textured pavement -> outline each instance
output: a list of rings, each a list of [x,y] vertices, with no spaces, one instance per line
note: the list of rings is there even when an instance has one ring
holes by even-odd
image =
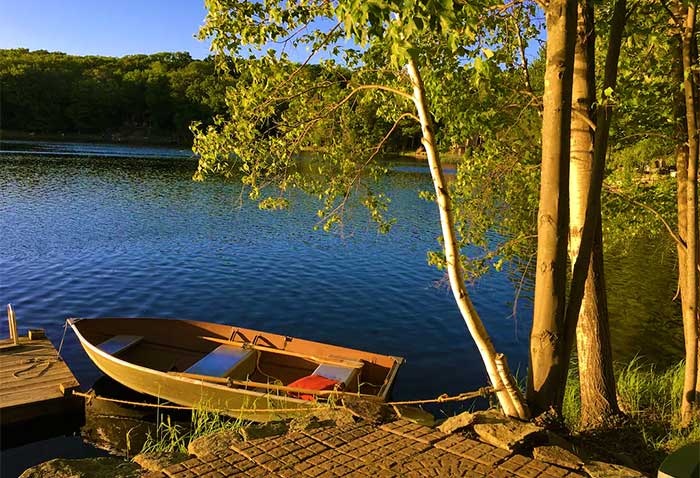
[[[259,477],[286,478],[297,477],[308,478],[357,477],[388,478],[393,477],[420,478],[424,477],[565,478],[582,478],[587,475],[508,452],[490,445],[467,438],[460,434],[447,434],[403,420],[377,426],[363,422],[344,427],[328,427],[290,433],[281,436],[231,443],[229,449],[224,452],[199,456],[169,467],[162,472],[148,475],[152,477],[185,478]]]

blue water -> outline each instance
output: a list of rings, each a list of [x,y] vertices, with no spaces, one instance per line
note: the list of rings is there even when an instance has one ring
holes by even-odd
[[[137,156],[143,158],[189,158],[193,157],[192,149],[154,146],[140,146],[136,148],[130,145],[101,143],[75,143],[20,140],[0,140],[0,154],[39,154],[43,156],[88,157],[109,157],[113,158],[122,157],[127,158]]]
[[[174,317],[228,323],[407,358],[396,383],[394,399],[417,399],[474,390],[487,384],[480,358],[449,291],[443,273],[426,264],[426,252],[438,248],[439,227],[435,205],[419,199],[416,192],[431,188],[428,170],[415,162],[394,163],[381,187],[392,200],[390,212],[399,221],[388,235],[378,234],[361,210],[356,211],[341,235],[314,231],[317,203],[298,194],[290,211],[268,212],[240,199],[240,185],[213,180],[200,183],[190,180],[197,161],[180,150],[101,145],[2,142],[0,150],[25,150],[24,154],[0,154],[0,303],[13,303],[21,328],[44,327],[56,345],[60,341],[66,317],[117,316]],[[680,357],[680,338],[675,307],[670,301],[676,284],[671,273],[673,257],[651,263],[654,243],[636,247],[637,256],[606,257],[615,357],[624,360],[640,352],[672,362]],[[468,289],[498,351],[506,353],[513,370],[526,371],[530,313],[526,290],[518,303],[515,319],[512,306],[517,282],[506,272],[488,274]],[[85,388],[99,375],[69,332],[62,354]],[[0,334],[7,334],[6,322],[0,320]],[[639,273],[651,278],[640,283]]]

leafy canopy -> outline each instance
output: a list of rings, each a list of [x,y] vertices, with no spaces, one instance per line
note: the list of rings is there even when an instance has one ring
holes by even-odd
[[[211,174],[240,178],[249,189],[249,196],[265,208],[276,209],[288,206],[288,192],[298,188],[318,197],[321,202],[318,215],[325,230],[341,223],[351,198],[358,198],[383,232],[393,223],[384,216],[390,199],[375,190],[376,180],[387,168],[375,160],[397,133],[417,146],[419,131],[411,96],[411,84],[403,67],[410,58],[416,61],[421,69],[442,150],[479,143],[491,125],[503,124],[504,118],[493,110],[514,96],[493,88],[496,79],[517,69],[514,28],[527,39],[536,34],[527,14],[534,6],[521,4],[515,17],[502,3],[485,0],[461,3],[449,0],[392,2],[380,1],[323,1],[273,2],[207,0],[209,15],[199,37],[211,38],[220,68],[237,80],[226,94],[228,111],[209,126],[194,125],[195,151],[201,156],[196,180]],[[309,55],[300,65],[290,60],[289,50],[305,47]],[[305,148],[321,152],[317,158],[302,164],[296,156]]]

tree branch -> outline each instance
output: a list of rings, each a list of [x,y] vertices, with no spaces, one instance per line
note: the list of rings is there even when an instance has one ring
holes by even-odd
[[[687,246],[685,242],[673,229],[670,225],[659,212],[650,206],[627,196],[610,185],[604,185],[604,188],[609,192],[616,195],[634,205],[641,207],[656,216],[665,227],[671,237],[682,249],[687,250]],[[698,265],[698,269],[700,272],[700,265]]]
[[[513,19],[513,21],[517,38],[519,51],[521,58],[521,67],[523,71],[524,79],[526,88],[529,93],[534,97],[536,96],[533,89],[531,82],[528,65],[527,59],[525,53],[525,48],[518,20],[522,12],[522,5],[517,13],[517,17]]]
[[[377,145],[374,150],[374,151],[367,160],[364,165],[365,166],[373,159],[374,159],[388,139],[398,126],[401,120],[405,118],[410,118],[416,120],[420,125],[420,119],[414,114],[409,112],[405,112],[399,116],[390,129]]]

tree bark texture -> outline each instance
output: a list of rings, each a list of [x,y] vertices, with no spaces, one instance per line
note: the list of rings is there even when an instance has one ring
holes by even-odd
[[[546,9],[547,37],[546,68],[544,81],[542,143],[541,184],[538,217],[538,244],[533,323],[530,338],[530,362],[527,395],[533,413],[538,414],[552,407],[560,410],[556,399],[566,383],[561,381],[567,366],[564,362],[564,318],[566,299],[566,263],[568,231],[568,191],[571,99],[577,6],[575,0],[551,0]]]
[[[475,341],[486,369],[490,381],[496,392],[497,397],[504,413],[509,416],[525,419],[529,418],[529,412],[525,403],[512,388],[514,381],[508,372],[505,377],[499,371],[496,352],[492,342],[469,297],[465,286],[454,222],[451,200],[445,180],[436,144],[431,116],[430,115],[423,82],[415,60],[411,59],[407,66],[413,89],[413,100],[419,117],[422,130],[422,143],[426,151],[439,209],[445,256],[450,285],[455,299],[471,335]]]
[[[569,295],[566,309],[563,345],[564,349],[564,365],[560,379],[564,383],[567,377],[569,361],[575,338],[579,314],[585,290],[596,233],[600,225],[601,195],[610,126],[613,111],[611,102],[606,91],[615,90],[617,79],[618,65],[623,32],[626,21],[626,0],[616,0],[610,27],[610,35],[605,64],[602,99],[596,111],[596,125],[594,142],[595,146],[584,222],[577,256],[573,268]],[[560,407],[563,401],[565,388],[561,388],[557,403]]]
[[[580,426],[584,428],[592,428],[603,425],[620,412],[617,403],[608,318],[608,311],[604,277],[601,212],[597,210],[597,225],[576,332],[581,400]],[[579,5],[577,39],[575,53],[572,99],[570,178],[569,182],[570,196],[570,218],[569,255],[571,264],[575,264],[581,241],[581,233],[584,226],[594,155],[593,104],[595,100],[595,64],[594,60],[595,42],[593,7],[591,0],[582,0]]]
[[[698,108],[693,70],[697,63],[695,40],[696,18],[696,2],[690,2],[685,9],[685,22],[682,29],[682,54],[684,77],[685,114],[687,127],[688,155],[685,192],[686,198],[686,224],[685,289],[682,301],[685,347],[685,371],[683,395],[681,405],[682,423],[688,424],[697,408],[700,383],[698,379],[698,270],[698,218],[697,175],[699,148],[698,127]]]
[[[686,324],[692,322],[687,319],[689,315],[687,308],[687,294],[686,290],[687,284],[686,256],[687,250],[687,191],[688,143],[688,131],[686,117],[685,92],[677,89],[674,98],[674,113],[678,126],[677,135],[678,147],[676,153],[677,212],[678,237],[681,243],[677,244],[678,264],[678,287],[680,292],[686,356],[685,360],[688,364],[689,346],[692,340],[688,341],[685,328]],[[684,84],[683,49],[683,43],[682,32],[677,37],[677,48],[673,49],[674,54],[672,68],[675,80],[680,84]],[[684,381],[684,389],[681,408],[681,415],[687,419],[693,406],[693,402],[689,400],[685,388],[691,382],[686,374]],[[676,4],[676,10],[679,15],[683,14],[682,9]],[[686,367],[686,372],[692,371],[693,365]],[[691,363],[698,360],[691,357]]]

